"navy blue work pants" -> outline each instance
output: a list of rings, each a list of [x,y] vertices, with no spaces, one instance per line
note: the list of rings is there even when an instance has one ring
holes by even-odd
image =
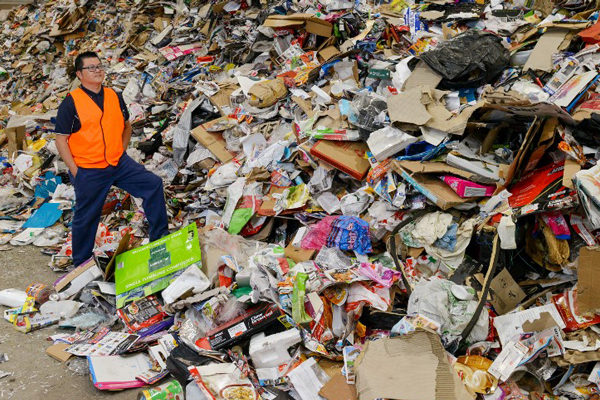
[[[112,185],[127,191],[130,195],[143,199],[143,207],[150,226],[149,235],[151,241],[156,240],[168,234],[168,224],[162,180],[156,175],[147,170],[124,153],[117,166],[109,166],[105,168],[79,168],[75,178],[71,177],[75,189],[76,201],[72,226],[72,240],[73,262],[76,267],[91,257],[93,253],[95,238],[105,200]]]

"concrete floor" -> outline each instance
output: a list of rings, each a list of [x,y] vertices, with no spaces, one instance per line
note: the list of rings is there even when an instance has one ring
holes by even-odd
[[[65,364],[55,360],[45,354],[45,349],[52,344],[47,338],[59,330],[55,327],[49,327],[25,334],[17,331],[5,320],[0,319],[0,353],[8,353],[9,361],[0,364],[0,371],[12,372],[12,376],[0,378],[0,399],[31,400],[109,399],[113,400],[137,399],[138,389],[116,392],[99,391],[92,384],[88,376],[79,376],[70,371]],[[10,250],[0,251],[0,290],[7,288],[15,288],[23,290],[30,284],[36,282],[52,284],[59,275],[51,271],[47,265],[50,258],[40,253],[39,248],[31,246],[11,247]],[[0,306],[2,314],[5,307]]]

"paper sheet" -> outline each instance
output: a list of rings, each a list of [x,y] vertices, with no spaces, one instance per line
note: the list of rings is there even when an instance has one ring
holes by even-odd
[[[546,312],[550,314],[559,328],[563,329],[566,327],[560,315],[553,304],[548,304],[548,305],[532,308],[522,311],[503,315],[495,318],[494,321],[494,325],[498,333],[500,340],[503,345],[508,343],[513,336],[523,332],[522,324],[528,321],[532,322],[535,320],[540,318],[541,313]]]

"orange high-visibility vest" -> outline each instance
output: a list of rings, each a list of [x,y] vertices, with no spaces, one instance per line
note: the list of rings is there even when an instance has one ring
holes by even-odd
[[[69,136],[68,144],[76,165],[85,168],[105,168],[110,165],[116,166],[124,151],[122,140],[125,121],[120,106],[118,97],[115,91],[109,88],[104,88],[104,97],[103,112],[98,106],[80,87],[70,93],[74,101],[75,106],[81,125],[80,129]]]

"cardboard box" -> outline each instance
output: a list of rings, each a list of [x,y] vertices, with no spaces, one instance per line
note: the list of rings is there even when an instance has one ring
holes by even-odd
[[[102,272],[93,258],[87,262],[79,266],[64,276],[55,281],[54,286],[55,289],[64,300],[76,294],[88,283],[97,278],[102,276]]]
[[[331,141],[319,140],[310,150],[310,154],[325,161],[338,169],[361,181],[366,175],[370,167],[368,160],[364,157],[369,148],[365,143],[361,142]]]
[[[193,137],[203,146],[207,148],[217,159],[223,163],[226,163],[232,160],[234,156],[226,149],[225,141],[220,133],[209,132],[205,129],[203,125],[199,125],[190,132]]]
[[[73,356],[73,354],[67,352],[66,349],[71,345],[66,343],[56,343],[46,349],[46,354],[56,360],[61,362],[65,362]]]
[[[196,345],[201,348],[209,350],[219,350],[225,348],[229,348],[234,344],[244,339],[248,339],[254,334],[264,329],[268,326],[274,323],[279,323],[284,329],[289,327],[285,314],[273,304],[267,304],[262,306],[254,307],[247,311],[242,315],[209,332],[206,337],[197,340]]]
[[[201,263],[201,253],[196,224],[192,223],[182,229],[153,242],[118,255],[116,259],[115,282],[117,295],[127,292],[183,269],[195,263]],[[144,295],[152,295],[155,289],[161,290],[165,288],[153,287],[154,289]],[[117,304],[118,309],[124,304]]]
[[[321,62],[326,62],[331,59],[341,54],[341,52],[334,46],[328,46],[324,48],[320,50],[319,50],[317,54],[320,59]]]

